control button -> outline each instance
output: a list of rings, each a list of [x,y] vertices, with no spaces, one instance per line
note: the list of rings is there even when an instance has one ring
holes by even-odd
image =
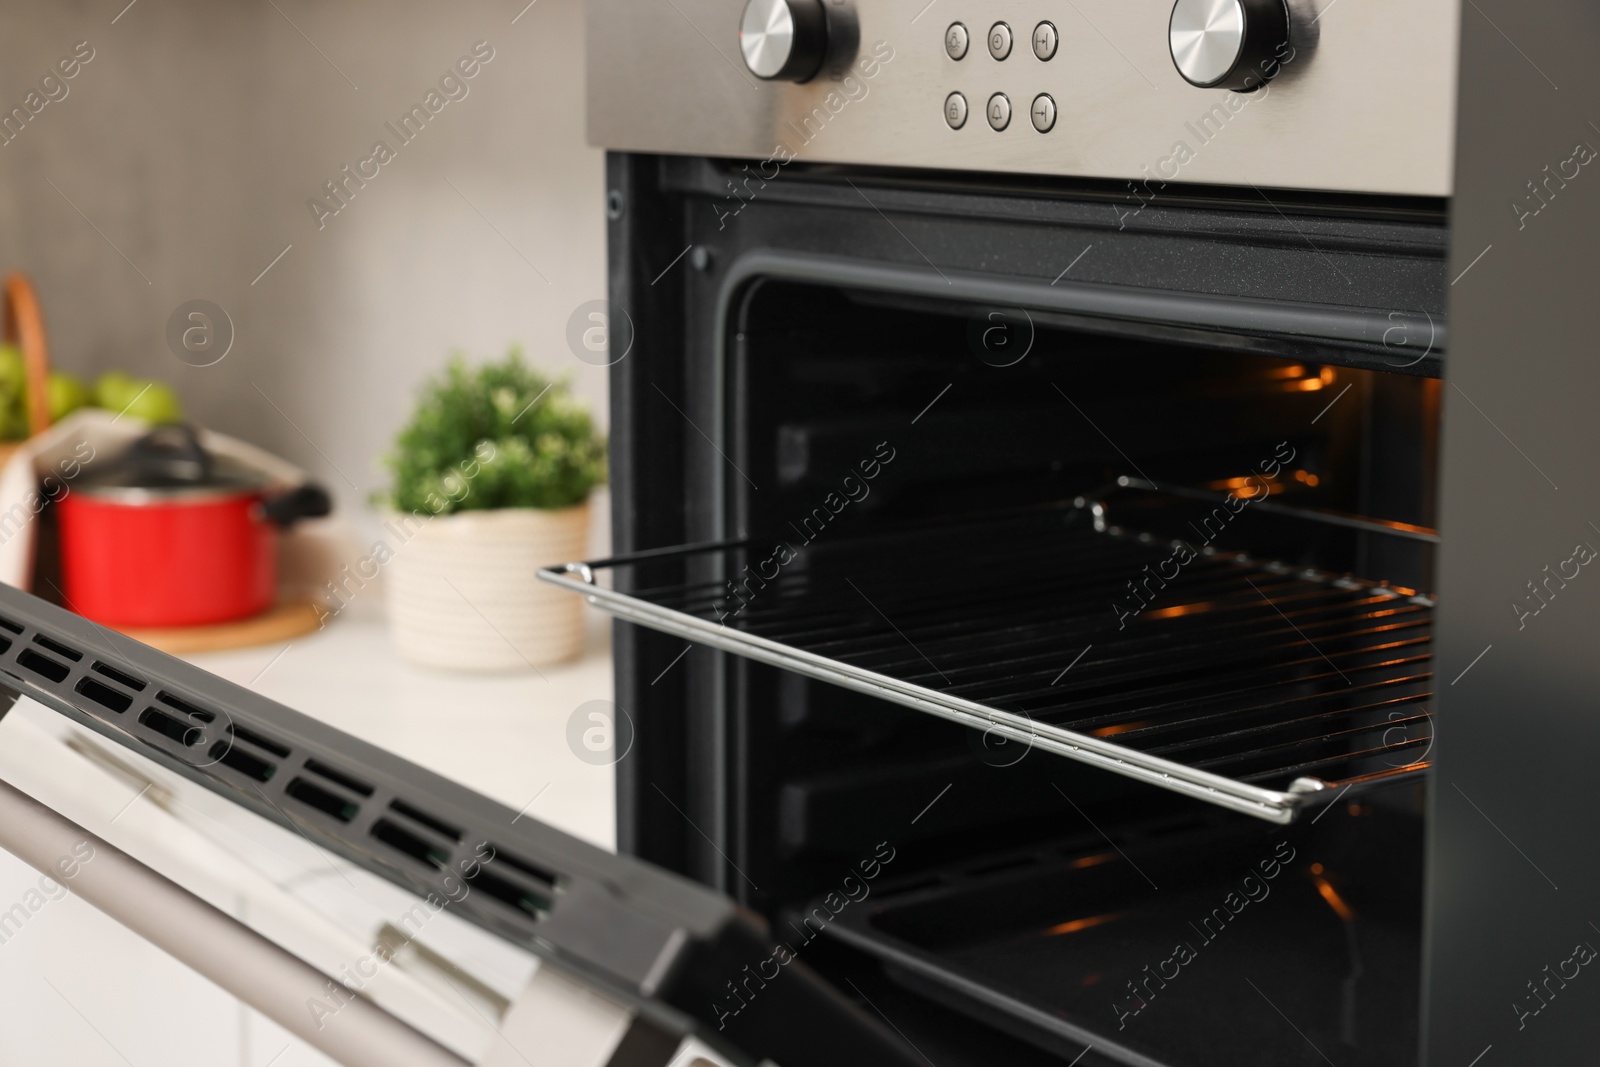
[[[1050,21],[1041,21],[1034,29],[1032,36],[1032,48],[1037,58],[1042,61],[1048,61],[1055,55],[1058,47],[1059,39],[1056,27]]]
[[[968,105],[965,96],[959,92],[952,92],[946,99],[944,107],[944,115],[949,126],[953,129],[960,129],[964,126],[968,116]]]
[[[1042,93],[1034,98],[1030,112],[1031,121],[1035,129],[1041,133],[1048,133],[1053,127],[1056,120],[1057,110],[1055,102],[1049,94]]]
[[[967,53],[969,45],[969,35],[966,27],[961,22],[954,22],[947,29],[945,35],[945,49],[950,59],[959,61],[964,58]]]
[[[995,60],[1005,60],[1011,52],[1013,41],[1011,28],[1005,22],[996,22],[990,29],[988,35],[988,49]]]
[[[828,41],[826,18],[821,0],[748,0],[742,16],[739,33],[740,48],[748,69],[761,79],[803,82],[818,73],[826,53]]]
[[[1004,92],[992,94],[988,102],[987,109],[987,119],[992,128],[997,131],[1002,131],[1008,126],[1011,118],[1011,103]]]
[[[1290,37],[1290,16],[1285,0],[1176,0],[1169,24],[1169,46],[1175,66],[1184,79],[1198,87],[1250,92],[1277,74]]]

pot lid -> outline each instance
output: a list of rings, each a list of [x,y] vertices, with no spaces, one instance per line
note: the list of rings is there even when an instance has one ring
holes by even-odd
[[[266,474],[229,457],[215,454],[204,448],[195,429],[187,425],[160,426],[139,438],[120,454],[86,473],[78,487],[84,491],[111,495],[123,490],[142,490],[154,496],[179,496],[250,491],[265,487],[271,481]]]

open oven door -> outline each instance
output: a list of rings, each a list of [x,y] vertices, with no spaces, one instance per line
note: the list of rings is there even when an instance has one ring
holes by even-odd
[[[541,1040],[596,1005],[610,1005],[620,1017],[601,1060],[641,1067],[693,1061],[814,1067],[920,1062],[913,1051],[799,961],[788,962],[774,978],[752,969],[774,954],[764,921],[702,886],[633,858],[613,855],[269,699],[11,587],[0,585],[0,718],[22,695],[165,769],[426,901],[447,903],[451,913],[540,959],[533,983],[491,1027],[507,1039],[515,1026],[533,1034],[522,1047],[548,1049]],[[0,845],[39,866],[50,830],[85,833],[48,808],[0,782]],[[161,877],[90,834],[128,874],[127,896],[150,895]],[[121,921],[118,885],[93,902]],[[440,1047],[443,1057],[415,1062],[464,1062]],[[706,1050],[707,1060],[685,1055],[688,1047]],[[350,982],[324,969],[321,975],[349,987]],[[224,917],[218,936],[233,937]]]

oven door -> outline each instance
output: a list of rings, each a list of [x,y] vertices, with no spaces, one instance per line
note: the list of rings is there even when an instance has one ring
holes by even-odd
[[[156,764],[169,781],[210,791],[212,816],[237,824],[235,806],[287,829],[322,856],[336,855],[425,901],[447,901],[450,913],[542,959],[542,983],[569,997],[585,987],[632,1011],[632,1025],[611,1061],[665,1064],[688,1038],[736,1063],[771,1061],[794,1065],[911,1063],[906,1048],[799,961],[765,981],[751,970],[774,955],[764,922],[719,894],[637,859],[613,855],[236,685],[96,625],[12,587],[0,586],[0,679],[8,712],[22,695]],[[4,830],[7,838],[22,831],[18,818]],[[49,820],[51,814],[36,809],[31,821]],[[349,974],[332,978],[350,987]]]

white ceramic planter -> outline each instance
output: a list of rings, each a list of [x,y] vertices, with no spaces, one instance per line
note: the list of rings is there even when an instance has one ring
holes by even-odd
[[[588,503],[558,511],[523,508],[475,511],[422,519],[386,567],[387,604],[393,635],[404,656],[416,663],[449,669],[489,671],[520,670],[571,660],[582,651],[582,599],[537,579],[539,567],[584,558],[591,512]]]

